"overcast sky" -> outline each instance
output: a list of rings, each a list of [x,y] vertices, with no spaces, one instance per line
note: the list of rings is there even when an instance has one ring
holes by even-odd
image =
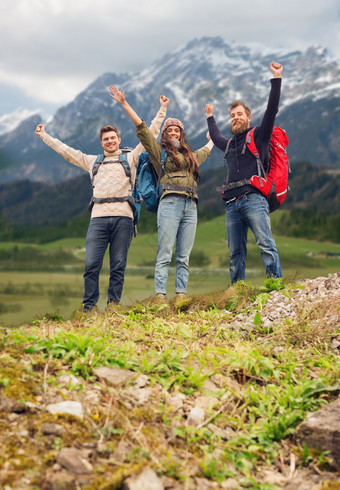
[[[221,36],[227,44],[233,40],[240,43],[257,42],[273,48],[304,49],[316,43],[327,48],[330,55],[340,60],[340,0],[325,0],[321,2],[308,0],[111,0],[0,0],[0,116],[20,108],[31,109],[44,109],[51,115],[57,107],[69,102],[96,78],[106,72],[135,72],[147,66],[156,59],[195,38],[206,36]]]

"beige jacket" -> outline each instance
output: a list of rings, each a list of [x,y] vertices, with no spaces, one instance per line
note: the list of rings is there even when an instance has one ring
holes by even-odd
[[[100,198],[115,197],[122,197],[131,195],[131,185],[129,179],[126,175],[123,167],[120,162],[100,165],[98,172],[95,177],[94,182],[94,197]],[[44,142],[69,162],[87,171],[92,175],[92,168],[97,156],[85,154],[68,146],[59,140],[46,133],[40,137]],[[117,202],[113,203],[94,203],[90,218],[101,217],[121,216],[133,218],[133,212],[128,202]],[[131,152],[127,154],[127,159],[130,166],[132,182],[135,182],[137,165],[139,156],[145,149],[140,142]],[[166,108],[161,107],[149,128],[156,139],[162,123],[166,115]],[[105,153],[105,157],[104,161],[116,160],[121,151],[111,154]]]

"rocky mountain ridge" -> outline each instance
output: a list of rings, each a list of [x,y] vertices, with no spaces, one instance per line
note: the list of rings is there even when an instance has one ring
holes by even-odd
[[[259,124],[267,102],[271,74],[269,67],[270,61],[277,60],[284,65],[282,95],[277,124],[285,128],[290,139],[289,154],[293,161],[301,160],[340,167],[340,67],[338,62],[328,56],[326,49],[314,45],[303,52],[272,49],[263,46],[251,45],[228,44],[220,37],[213,38],[203,37],[176,49],[134,75],[109,73],[103,74],[69,104],[59,109],[47,126],[47,131],[83,152],[95,154],[101,151],[98,139],[99,128],[110,122],[119,127],[124,145],[133,146],[137,144],[135,129],[122,109],[108,94],[108,86],[113,83],[123,87],[130,103],[147,122],[151,121],[158,109],[159,95],[165,93],[171,100],[167,115],[178,117],[183,121],[188,139],[192,147],[196,148],[205,143],[206,123],[204,107],[207,102],[215,104],[215,116],[223,132],[230,133],[226,115],[229,102],[240,97],[252,108],[253,125]],[[0,161],[0,182],[25,178],[48,182],[64,180],[80,173],[78,169],[65,163],[62,158],[47,148],[34,134],[35,125],[41,121],[40,116],[32,116],[21,123],[14,130],[0,137],[0,152],[15,160],[15,164],[7,168]],[[214,149],[209,165],[213,167],[221,162],[221,153]]]

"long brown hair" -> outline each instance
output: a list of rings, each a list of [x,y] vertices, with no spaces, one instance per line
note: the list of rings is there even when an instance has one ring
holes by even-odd
[[[189,172],[196,180],[200,180],[199,165],[197,160],[186,140],[184,131],[180,127],[180,137],[179,141],[181,145],[181,149],[180,150],[184,157],[186,161],[188,166]],[[162,134],[161,140],[161,144],[174,163],[175,165],[175,170],[180,170],[180,163],[176,155],[178,151],[171,141],[168,135],[166,129]]]

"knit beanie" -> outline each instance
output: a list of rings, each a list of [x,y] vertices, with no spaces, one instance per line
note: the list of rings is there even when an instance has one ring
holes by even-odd
[[[167,118],[164,122],[162,130],[162,134],[169,126],[177,126],[181,128],[184,132],[184,127],[182,123],[179,119],[173,118]]]

